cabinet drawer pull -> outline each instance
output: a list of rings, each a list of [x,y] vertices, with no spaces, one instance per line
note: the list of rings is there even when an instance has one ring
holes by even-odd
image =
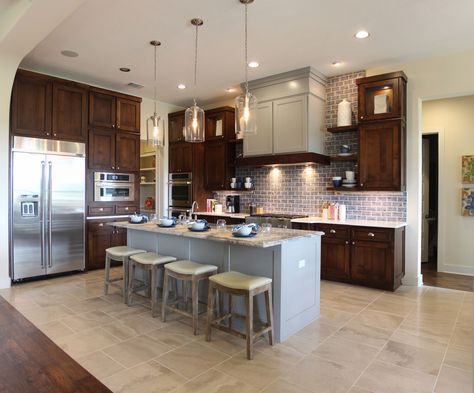
[[[104,225],[105,224],[101,223],[97,225],[100,227],[103,227]]]
[[[336,232],[336,230],[332,229],[329,231],[331,234],[335,234]]]
[[[125,210],[128,211],[129,209],[129,207],[125,207]]]
[[[102,208],[97,209],[100,211],[101,211],[105,210]]]
[[[370,237],[375,237],[375,234],[371,232],[369,232],[368,235]]]

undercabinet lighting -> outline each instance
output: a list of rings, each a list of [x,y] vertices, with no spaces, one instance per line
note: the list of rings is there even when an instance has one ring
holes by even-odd
[[[259,63],[256,61],[252,61],[248,63],[248,66],[251,68],[257,68],[259,67]]]
[[[186,89],[186,85],[182,84],[178,84],[177,88],[181,90]]]
[[[362,31],[358,31],[355,35],[355,38],[360,39],[364,39],[370,36],[369,32],[368,32],[364,30],[360,30]]]

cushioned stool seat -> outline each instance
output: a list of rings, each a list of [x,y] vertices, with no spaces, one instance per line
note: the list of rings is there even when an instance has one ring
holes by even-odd
[[[163,270],[165,264],[178,260],[172,256],[163,255],[152,252],[144,252],[146,253],[135,254],[130,257],[129,272],[129,277],[127,302],[128,306],[132,304],[133,296],[137,290],[134,286],[135,269],[138,267],[146,273],[148,277],[148,294],[151,299],[151,306],[152,316],[155,316],[156,306],[157,306],[158,294],[157,288],[158,284],[158,271],[159,269]]]
[[[127,246],[117,246],[115,247],[111,247],[106,249],[105,271],[104,286],[104,292],[106,296],[108,293],[109,285],[120,287],[119,285],[114,282],[119,281],[124,281],[122,290],[123,294],[124,302],[126,302],[126,292],[128,287],[129,267],[129,260],[130,256],[146,252],[145,250],[132,248]],[[110,272],[111,260],[118,261],[122,262],[123,270],[123,277],[111,279],[110,276]]]
[[[198,275],[212,272],[217,270],[217,266],[200,264],[189,260],[182,260],[168,264],[165,268],[176,273],[181,274]]]
[[[163,288],[162,315],[162,321],[166,323],[166,310],[169,309],[192,318],[193,322],[193,332],[195,336],[198,332],[198,314],[199,298],[198,288],[200,280],[206,280],[217,272],[217,266],[197,263],[189,260],[182,260],[165,264],[165,270]],[[168,304],[168,297],[169,295],[168,284],[171,277],[177,285],[178,280],[182,281],[182,297],[178,297],[177,288],[175,284],[175,299],[172,306]],[[187,285],[190,281],[191,285],[191,290],[192,312],[187,312],[189,298]],[[179,309],[180,300],[184,300],[186,310]]]
[[[209,280],[227,288],[245,290],[249,291],[272,283],[272,279],[265,277],[251,276],[233,271],[229,271],[231,272],[226,272],[215,275],[209,278]]]

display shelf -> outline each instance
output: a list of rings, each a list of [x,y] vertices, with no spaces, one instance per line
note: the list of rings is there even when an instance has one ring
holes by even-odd
[[[141,182],[140,185],[156,185],[156,182]]]
[[[367,191],[369,190],[365,190],[359,187],[346,187],[340,186],[342,187],[327,187],[327,191],[344,192],[354,192]]]
[[[340,155],[332,156],[330,158],[331,162],[340,161],[357,161],[358,159],[358,154],[352,154],[348,156],[338,156]]]
[[[358,131],[358,126],[357,124],[355,125],[346,126],[336,127],[331,127],[327,128],[327,131],[333,133],[341,133]]]
[[[147,152],[149,153],[144,153],[140,154],[141,159],[142,158],[147,157],[151,157],[156,156],[156,152]]]
[[[153,171],[157,169],[155,168],[151,168],[151,167],[149,168],[140,168],[140,171]]]
[[[217,190],[213,191],[214,193],[217,192],[251,192],[255,191],[255,188],[242,188],[236,189],[228,188],[230,189]]]

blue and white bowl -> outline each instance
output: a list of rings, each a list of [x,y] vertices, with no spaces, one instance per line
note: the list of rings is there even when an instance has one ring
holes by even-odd
[[[250,236],[251,234],[255,234],[257,233],[259,228],[258,224],[252,223],[248,224],[242,224],[236,225],[232,228],[232,232],[234,235],[243,236],[241,237]]]

